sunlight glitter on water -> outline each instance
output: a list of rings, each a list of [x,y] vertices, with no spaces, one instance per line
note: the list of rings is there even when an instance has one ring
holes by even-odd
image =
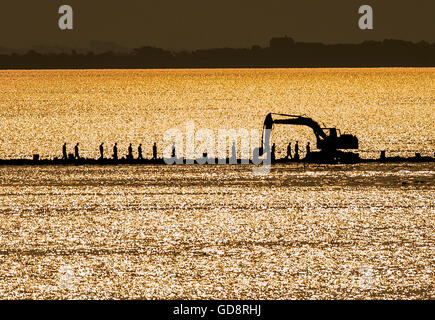
[[[366,174],[354,182],[353,172],[379,172],[377,166],[368,164],[349,169],[330,166],[303,169],[299,166],[273,166],[270,176],[260,179],[248,167],[216,166],[183,166],[181,172],[178,166],[72,167],[1,167],[0,210],[1,229],[0,248],[3,257],[0,269],[0,296],[11,298],[251,298],[280,299],[301,298],[433,298],[435,294],[433,285],[434,213],[435,168],[433,164],[407,164],[382,167],[383,174]],[[419,183],[421,172],[427,172],[425,184]],[[403,179],[410,183],[402,186]]]
[[[362,154],[366,157],[378,157],[380,150],[394,151],[391,155],[411,156],[416,152],[432,156],[435,151],[435,112],[435,68],[381,68],[377,69],[304,69],[192,70],[49,70],[27,71],[0,71],[0,133],[0,157],[31,157],[35,152],[44,157],[61,157],[61,146],[67,141],[71,152],[76,142],[80,142],[81,155],[88,157],[98,157],[98,145],[104,141],[108,149],[118,141],[121,155],[126,155],[128,143],[144,144],[144,155],[150,157],[152,153],[151,145],[156,141],[161,152],[164,145],[162,138],[165,131],[171,128],[183,129],[187,121],[194,121],[196,128],[261,130],[265,115],[269,112],[305,114],[330,127],[337,127],[343,132],[355,134],[360,139],[360,150],[369,151]],[[278,127],[274,131],[272,139],[277,143],[277,156],[284,156],[287,143],[299,140],[302,148],[308,140],[314,145],[314,135],[309,129],[302,127]]]

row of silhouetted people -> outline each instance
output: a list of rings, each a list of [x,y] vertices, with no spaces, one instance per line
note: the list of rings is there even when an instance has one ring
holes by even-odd
[[[295,146],[294,151],[294,155],[292,155],[292,146],[290,141],[287,146],[287,152],[286,159],[293,159],[298,160],[300,159],[299,150],[299,143],[297,140]],[[275,143],[272,145],[271,152],[271,156],[274,161],[275,158],[276,147]],[[310,142],[308,142],[306,146],[306,156],[308,157],[310,154],[311,153]]]
[[[294,150],[294,155],[292,155],[291,141],[287,147],[287,153],[286,158],[291,159],[300,160],[299,149],[299,144],[297,140],[296,142]],[[113,147],[113,151],[112,158],[117,161],[118,158],[118,146],[116,142]],[[134,159],[133,152],[133,148],[130,142],[128,149],[127,159],[130,160]],[[79,143],[77,143],[74,148],[74,159],[80,159],[79,150]],[[104,143],[101,143],[99,147],[100,157],[99,159],[104,159]],[[138,153],[137,159],[143,159],[142,148],[142,144],[139,144],[137,151]],[[63,159],[68,159],[66,143],[62,146]],[[271,156],[274,161],[275,158],[276,146],[274,142],[271,149]],[[154,142],[153,149],[153,159],[157,159],[157,146]],[[310,156],[310,142],[308,142],[306,148],[306,156]],[[175,143],[173,143],[172,148],[172,157],[175,157]],[[233,154],[235,154],[235,145],[233,142]]]
[[[116,142],[113,147],[113,151],[112,158],[115,160],[119,159],[118,158],[118,146]],[[132,160],[130,159],[134,159],[133,152],[133,148],[131,143],[130,142],[128,149],[127,159]],[[74,153],[73,158],[76,159],[80,159],[79,148],[79,143],[77,143],[74,148]],[[62,148],[62,152],[63,156],[62,159],[68,159],[67,148],[67,143],[64,143],[63,147]],[[100,156],[99,160],[104,159],[104,143],[101,143],[99,147]],[[143,159],[142,146],[140,143],[137,149],[138,154],[137,159]],[[156,143],[154,143],[153,148],[153,159],[157,159],[157,147]]]

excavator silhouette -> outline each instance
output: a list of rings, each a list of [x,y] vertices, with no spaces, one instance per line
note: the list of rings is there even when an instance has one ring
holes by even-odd
[[[349,134],[341,134],[340,130],[335,128],[323,128],[315,121],[308,117],[300,115],[293,115],[273,113],[268,113],[264,121],[262,139],[259,154],[262,155],[265,150],[270,150],[270,138],[272,129],[275,124],[301,125],[310,127],[313,131],[316,137],[317,147],[320,151],[314,152],[307,156],[307,160],[313,161],[340,162],[353,162],[359,159],[359,155],[356,153],[339,151],[343,149],[358,149],[359,145],[357,137]]]

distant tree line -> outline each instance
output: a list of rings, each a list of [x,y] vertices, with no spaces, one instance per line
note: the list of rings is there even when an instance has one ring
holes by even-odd
[[[43,69],[58,68],[62,69],[87,68],[215,68],[288,67],[417,67],[435,67],[435,43],[420,42],[415,43],[399,40],[368,41],[358,44],[329,44],[296,42],[291,38],[285,37],[271,39],[268,47],[253,46],[249,48],[222,48],[187,51],[171,51],[149,46],[140,47],[128,52],[117,52],[109,51],[101,53],[71,51],[67,53],[39,53],[34,50],[23,53],[0,54],[0,69]]]

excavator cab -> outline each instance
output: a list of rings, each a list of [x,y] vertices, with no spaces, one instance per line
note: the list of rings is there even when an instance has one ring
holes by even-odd
[[[336,149],[337,141],[337,129],[335,128],[321,128],[322,132],[323,131],[324,135],[322,135],[316,134],[317,146],[318,149],[323,150],[334,150]]]
[[[359,143],[357,137],[353,135],[347,134],[341,134],[341,130],[334,128],[321,128],[325,132],[326,138],[322,139],[322,136],[317,136],[317,148],[321,150],[327,150],[348,149],[359,149]]]
[[[340,135],[337,139],[337,149],[358,149],[359,147],[359,143],[357,137],[353,135],[347,134],[342,134],[344,135]]]

